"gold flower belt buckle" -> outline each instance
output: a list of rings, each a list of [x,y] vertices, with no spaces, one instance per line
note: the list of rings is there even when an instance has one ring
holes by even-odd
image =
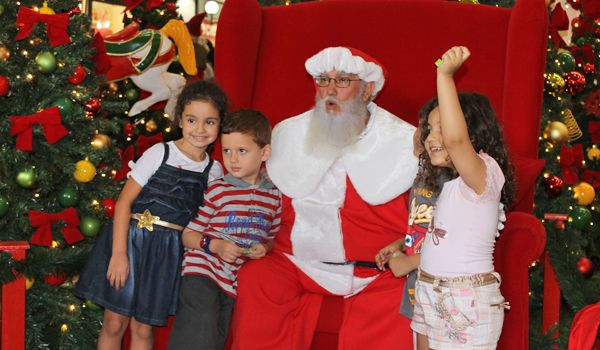
[[[150,211],[147,209],[142,213],[144,214],[136,214],[136,219],[138,220],[137,227],[138,228],[145,228],[149,231],[153,231],[153,227],[154,223],[160,220],[160,216],[153,216]]]

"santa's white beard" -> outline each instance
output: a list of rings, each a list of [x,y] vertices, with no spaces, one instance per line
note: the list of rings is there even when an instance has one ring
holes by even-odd
[[[315,106],[309,122],[306,147],[308,152],[315,155],[328,157],[341,155],[344,148],[358,141],[358,137],[365,128],[368,116],[368,110],[366,104],[358,97],[353,100],[343,102],[332,96],[321,99],[317,93]],[[333,114],[327,112],[326,105],[329,101],[335,103],[340,107],[340,112]]]

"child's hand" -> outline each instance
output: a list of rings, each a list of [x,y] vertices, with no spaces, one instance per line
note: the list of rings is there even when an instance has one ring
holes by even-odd
[[[469,57],[471,53],[466,47],[462,46],[455,46],[445,52],[441,58],[443,63],[437,68],[438,74],[444,74],[452,76],[461,66]]]
[[[129,262],[127,254],[123,253],[118,253],[111,256],[109,263],[106,276],[112,288],[116,289],[117,291],[122,288],[123,288],[128,278],[129,270]]]
[[[243,254],[243,248],[238,247],[234,242],[227,240],[218,239],[214,239],[210,241],[209,250],[216,254],[223,260],[226,262],[231,263],[235,262],[235,260]]]
[[[407,255],[400,251],[394,253],[394,256],[389,260],[388,265],[392,273],[396,277],[402,277],[406,275],[414,269],[409,263]]]
[[[263,257],[266,255],[267,251],[265,244],[261,243],[255,243],[249,248],[249,252],[245,255],[249,258],[252,259],[258,259]]]
[[[389,261],[391,256],[396,252],[398,252],[402,249],[404,241],[403,239],[394,242],[381,249],[375,256],[375,261],[379,269],[383,271],[385,270],[385,264]]]

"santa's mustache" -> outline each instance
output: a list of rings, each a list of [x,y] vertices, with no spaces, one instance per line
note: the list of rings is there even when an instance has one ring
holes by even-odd
[[[327,107],[336,107],[334,106],[340,107],[340,103],[336,97],[332,96],[329,96],[322,100],[323,105]]]
[[[327,96],[323,98],[317,95],[315,101],[316,103],[311,116],[307,138],[307,150],[319,156],[326,156],[330,157],[340,155],[344,147],[356,142],[366,123],[366,118],[368,113],[365,102],[358,98],[359,97],[341,102],[336,96]],[[334,113],[330,112],[331,107],[338,106],[338,111]]]

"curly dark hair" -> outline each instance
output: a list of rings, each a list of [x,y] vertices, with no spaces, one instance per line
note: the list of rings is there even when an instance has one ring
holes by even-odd
[[[218,110],[220,119],[222,120],[228,108],[228,99],[225,93],[217,83],[212,78],[211,80],[195,81],[185,86],[178,97],[175,108],[174,122],[174,126],[179,127],[182,115],[186,105],[187,105],[193,101],[204,101],[210,103],[214,108]]]
[[[468,132],[473,146],[476,151],[483,151],[496,160],[504,175],[505,181],[501,194],[501,201],[508,209],[514,198],[516,186],[512,164],[510,163],[502,129],[492,106],[487,98],[481,94],[469,92],[460,92],[459,101],[467,124]],[[450,180],[457,177],[458,173],[454,169],[432,166],[429,156],[425,150],[419,156],[420,168],[414,184],[426,187],[439,194],[443,185],[442,179]],[[420,140],[423,146],[430,132],[428,118],[431,111],[438,107],[437,97],[429,101],[419,112],[419,128],[422,130]]]

